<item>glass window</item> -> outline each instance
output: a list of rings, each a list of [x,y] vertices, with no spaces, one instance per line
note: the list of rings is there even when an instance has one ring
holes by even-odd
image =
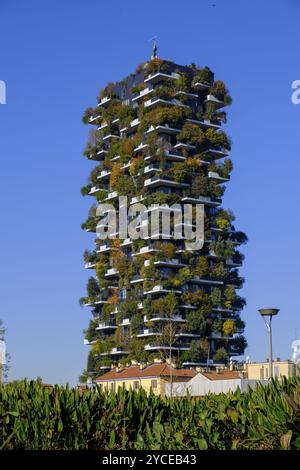
[[[115,384],[113,381],[110,385],[111,392],[112,391],[116,390],[115,389]]]
[[[134,381],[133,388],[135,390],[137,390],[139,387],[139,381]]]
[[[151,380],[151,387],[152,389],[156,389],[157,387],[157,380]]]

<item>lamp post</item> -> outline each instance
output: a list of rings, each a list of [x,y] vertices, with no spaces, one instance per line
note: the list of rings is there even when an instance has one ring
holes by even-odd
[[[268,333],[269,341],[269,379],[274,377],[273,376],[273,367],[272,346],[272,320],[273,316],[277,315],[279,311],[279,309],[271,308],[267,308],[265,309],[260,309],[258,310],[264,321],[266,325]]]

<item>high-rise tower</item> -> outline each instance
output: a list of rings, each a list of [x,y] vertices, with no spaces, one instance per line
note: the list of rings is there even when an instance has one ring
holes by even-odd
[[[93,317],[86,332],[85,342],[92,345],[86,375],[98,374],[115,364],[126,364],[134,360],[142,362],[168,355],[181,366],[216,364],[224,363],[232,356],[242,354],[246,345],[243,335],[244,324],[239,315],[245,302],[237,293],[243,282],[237,271],[244,257],[238,250],[239,245],[246,242],[246,235],[234,228],[232,213],[221,208],[224,186],[230,179],[232,163],[229,157],[231,144],[221,126],[226,120],[225,106],[230,105],[231,99],[223,82],[215,79],[209,67],[181,66],[169,61],[154,58],[138,67],[135,73],[117,83],[110,83],[100,93],[97,107],[86,109],[83,121],[94,126],[91,130],[85,156],[97,165],[92,169],[88,184],[82,188],[82,194],[94,197],[95,201],[82,228],[95,234],[95,247],[84,253],[85,267],[95,272],[88,280],[86,297],[81,299],[81,303],[91,308]],[[174,239],[174,213],[170,211],[171,235],[169,239],[149,236],[141,240],[119,239],[117,229],[113,239],[102,240],[96,237],[96,230],[100,219],[97,215],[97,205],[102,202],[110,203],[119,211],[119,196],[127,196],[129,205],[139,201],[143,203],[149,216],[152,211],[163,211],[163,205],[203,204],[205,208],[205,242],[200,251],[187,250],[186,239]]]

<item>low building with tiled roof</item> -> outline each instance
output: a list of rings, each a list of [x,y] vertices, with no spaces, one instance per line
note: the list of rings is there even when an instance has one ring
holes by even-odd
[[[185,383],[192,379],[197,373],[195,370],[183,369],[179,369],[172,367],[165,363],[156,363],[149,365],[133,365],[129,367],[113,369],[97,378],[95,381],[102,389],[108,389],[115,392],[119,387],[136,390],[143,388],[149,393],[151,389],[156,395],[165,395],[166,385],[172,381],[172,383]]]

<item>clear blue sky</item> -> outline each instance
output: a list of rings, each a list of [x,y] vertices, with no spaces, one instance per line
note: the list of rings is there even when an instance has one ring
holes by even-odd
[[[224,207],[232,209],[236,216],[236,227],[248,233],[249,243],[245,250],[246,258],[242,273],[247,279],[242,293],[249,302],[243,313],[249,345],[247,352],[251,359],[264,360],[267,356],[267,339],[264,325],[256,312],[258,307],[275,306],[282,310],[274,322],[274,354],[283,358],[290,357],[290,344],[297,328],[300,337],[299,300],[299,191],[300,164],[299,145],[300,107],[291,104],[291,82],[300,78],[299,55],[300,33],[299,24],[300,6],[297,0],[282,1],[194,0],[187,2],[176,0],[142,2],[137,0],[125,2],[34,0],[0,0],[0,79],[7,83],[7,105],[0,105],[1,213],[0,315],[7,328],[7,347],[12,356],[10,379],[41,376],[46,382],[75,383],[86,363],[87,347],[83,345],[82,329],[88,325],[90,312],[78,306],[78,298],[84,294],[87,275],[83,268],[82,251],[91,246],[92,237],[79,229],[92,200],[81,198],[80,187],[85,183],[92,165],[82,155],[89,129],[80,122],[85,107],[95,104],[98,90],[108,82],[122,79],[150,56],[149,38],[155,35],[159,37],[159,56],[172,59],[181,64],[194,62],[211,67],[217,77],[227,83],[234,101],[228,112],[227,130],[232,138],[235,169],[225,195]]]

